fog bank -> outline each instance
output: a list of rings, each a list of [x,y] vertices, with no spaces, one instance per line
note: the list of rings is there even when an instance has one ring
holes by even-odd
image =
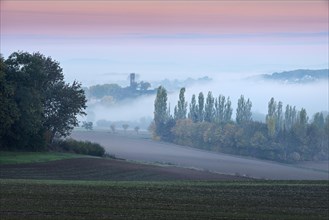
[[[233,111],[233,121],[235,118],[235,113],[237,105],[237,101],[241,95],[252,100],[252,112],[254,112],[255,118],[261,114],[266,115],[269,100],[273,97],[277,102],[282,101],[284,111],[287,104],[294,106],[299,110],[305,108],[311,120],[314,113],[322,111],[328,111],[328,90],[328,81],[326,80],[304,84],[289,84],[280,82],[252,79],[241,79],[238,74],[233,76],[224,78],[214,78],[211,82],[198,85],[197,84],[186,88],[185,99],[189,104],[194,93],[197,97],[199,92],[203,92],[206,99],[208,91],[211,91],[214,97],[218,97],[220,94],[231,99]],[[87,111],[89,116],[81,119],[96,122],[99,120],[118,121],[132,121],[139,122],[142,118],[153,119],[155,95],[148,95],[139,97],[135,99],[129,99],[110,105],[105,105],[100,102],[89,102]],[[170,106],[172,115],[175,105],[177,104],[179,91],[168,91],[168,103]]]

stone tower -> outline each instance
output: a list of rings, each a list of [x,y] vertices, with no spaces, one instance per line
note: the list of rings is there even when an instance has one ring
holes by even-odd
[[[135,77],[135,73],[130,73],[130,87],[135,87],[136,86]]]

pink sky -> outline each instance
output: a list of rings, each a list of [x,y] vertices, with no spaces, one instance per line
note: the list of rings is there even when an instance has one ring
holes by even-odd
[[[71,82],[76,79],[86,86],[126,80],[129,73],[134,72],[140,75],[142,80],[150,80],[198,78],[206,75],[214,79],[219,79],[213,90],[214,94],[221,94],[226,85],[222,85],[226,78],[244,78],[251,75],[262,74],[298,69],[319,69],[328,68],[328,54],[329,46],[328,37],[329,27],[328,14],[329,0],[296,0],[286,1],[282,0],[226,1],[222,0],[202,1],[118,1],[40,0],[36,1],[22,0],[0,0],[1,12],[1,33],[0,44],[1,54],[6,58],[12,53],[18,50],[32,52],[38,51],[60,62],[63,68],[66,81]],[[278,99],[283,101],[289,94],[292,98],[288,103],[319,110],[328,108],[328,84],[323,87],[303,87],[297,92],[274,88],[282,93]],[[255,103],[255,111],[265,109],[269,99],[263,91],[266,86],[259,85],[254,88],[241,86],[232,90],[229,86],[224,95],[233,97],[232,91],[246,89],[239,94],[247,94]],[[311,94],[313,103],[304,98]],[[264,106],[257,105],[258,98]],[[271,90],[267,95],[274,95]]]
[[[69,1],[17,1],[1,0],[1,26],[2,34],[16,35],[23,34],[73,36],[95,36],[117,34],[224,34],[293,33],[303,33],[328,32],[328,1],[324,0],[320,1],[222,1],[194,1],[190,2],[182,1]]]
[[[169,76],[182,78],[221,74],[228,71],[259,72],[263,73],[300,68],[328,68],[328,1],[305,0],[241,1],[88,1],[73,0],[69,1],[47,0],[43,1],[15,0],[1,0],[1,53],[6,57],[15,51],[20,50],[31,52],[38,51],[61,62],[68,80],[79,78],[84,82],[90,80],[89,76],[90,72],[101,75],[110,72],[127,74],[131,72],[135,72],[154,78]]]

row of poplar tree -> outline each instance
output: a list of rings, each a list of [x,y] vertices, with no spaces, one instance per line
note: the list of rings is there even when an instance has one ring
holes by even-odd
[[[172,116],[170,112],[170,108],[167,103],[167,90],[163,87],[159,87],[155,101],[154,122],[151,127],[155,138],[167,141],[215,151],[251,156],[282,161],[315,160],[328,159],[328,152],[329,116],[324,117],[323,113],[317,112],[310,121],[304,108],[299,111],[294,106],[287,105],[283,111],[283,104],[281,101],[277,102],[272,97],[268,104],[268,110],[265,123],[252,120],[252,103],[249,99],[245,99],[242,94],[238,100],[235,121],[232,120],[232,116],[233,110],[230,99],[222,95],[215,97],[209,91],[206,98],[201,91],[197,98],[193,94],[189,106],[185,98],[185,87],[180,90],[178,103],[174,108],[174,115]]]

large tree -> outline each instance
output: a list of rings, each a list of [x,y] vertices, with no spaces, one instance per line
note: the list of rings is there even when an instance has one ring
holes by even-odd
[[[26,148],[39,149],[47,143],[52,141],[55,136],[67,136],[74,127],[78,125],[77,115],[85,115],[86,99],[80,84],[76,82],[69,84],[65,83],[62,69],[56,61],[39,53],[15,52],[5,60],[5,76],[6,84],[12,86],[14,96],[10,99],[16,104],[19,115],[6,132],[1,138],[2,148]]]
[[[4,59],[0,54],[0,108],[0,120],[1,124],[0,129],[0,145],[1,147],[1,143],[2,137],[10,128],[12,124],[16,121],[19,116],[19,114],[17,106],[14,99],[14,89],[12,85],[7,81],[5,71],[5,66]]]
[[[62,136],[64,137],[70,134],[71,130],[76,126],[78,126],[78,122],[77,115],[85,115],[84,109],[86,108],[86,100],[83,89],[81,88],[81,84],[75,81],[71,85],[63,82],[59,82],[51,86],[47,92],[45,101],[44,106],[44,114],[45,118],[44,124],[49,135],[51,140],[56,136]]]

